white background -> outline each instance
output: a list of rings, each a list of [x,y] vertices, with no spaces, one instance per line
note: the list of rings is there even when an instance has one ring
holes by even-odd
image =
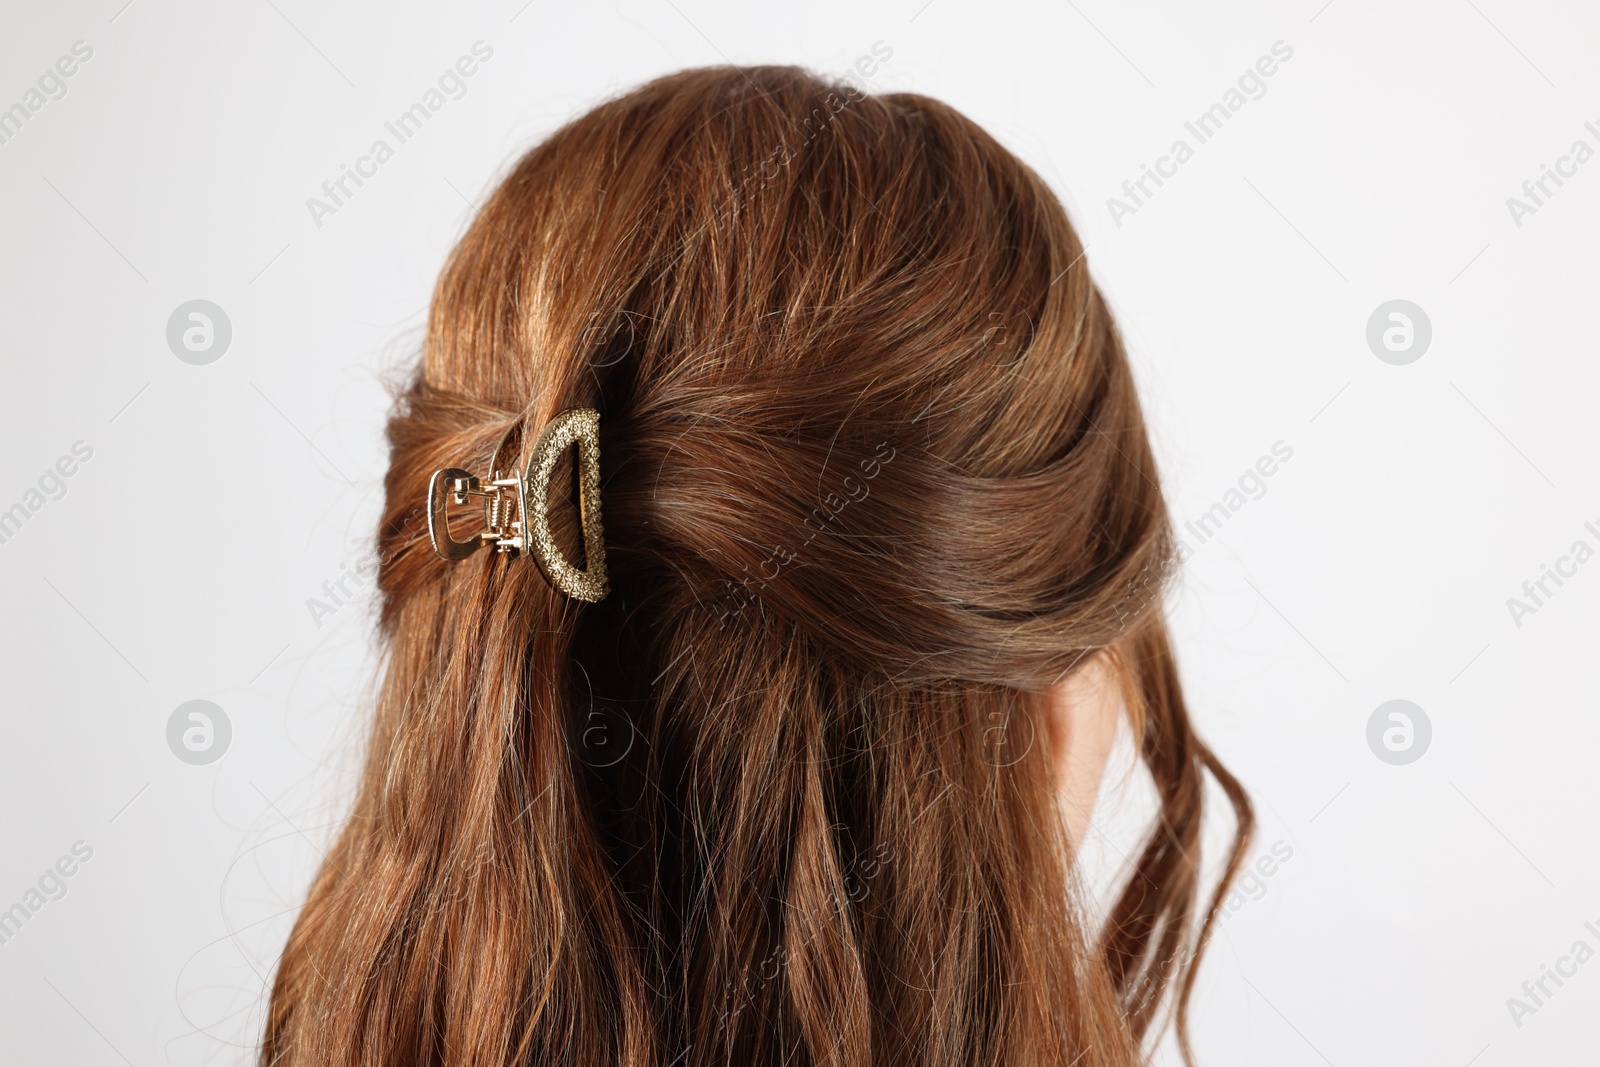
[[[7,0],[0,37],[0,108],[12,105],[79,39],[94,54],[0,151],[1,510],[17,503],[78,440],[94,455],[1,549],[0,909],[17,902],[77,840],[94,854],[0,951],[0,1064],[247,1063],[274,959],[347,795],[371,679],[369,593],[319,623],[305,603],[367,554],[385,461],[383,377],[415,353],[432,281],[472,211],[519,152],[605,96],[683,66],[782,61],[841,75],[880,41],[894,53],[864,84],[942,97],[992,131],[1054,185],[1088,245],[1090,267],[1121,316],[1177,519],[1195,520],[1280,440],[1294,455],[1189,561],[1172,611],[1197,724],[1252,791],[1263,819],[1255,853],[1281,840],[1294,854],[1224,926],[1195,999],[1197,1044],[1204,1064],[1498,1065],[1593,1061],[1600,964],[1591,960],[1518,1026],[1506,1001],[1600,922],[1594,787],[1600,561],[1591,561],[1517,627],[1505,602],[1600,521],[1593,412],[1600,161],[1591,161],[1517,227],[1505,202],[1600,120],[1600,12],[1587,5],[1468,0],[1144,6],[911,0],[806,4],[786,14],[706,0],[452,5],[144,0],[24,6]],[[305,204],[480,39],[494,56],[338,213],[315,225]],[[1118,227],[1105,204],[1280,39],[1294,55],[1164,187]],[[175,759],[164,734],[174,708],[197,697],[223,706],[234,730],[226,757],[205,767]],[[207,367],[179,362],[165,343],[168,315],[195,297],[216,302],[233,323],[231,348]],[[1392,767],[1367,748],[1366,722],[1378,704],[1398,697],[1425,708],[1434,738],[1420,761]],[[1432,320],[1432,346],[1405,367],[1379,361],[1364,339],[1369,314],[1395,297],[1416,302]],[[1105,803],[1098,828],[1126,836],[1128,808]]]

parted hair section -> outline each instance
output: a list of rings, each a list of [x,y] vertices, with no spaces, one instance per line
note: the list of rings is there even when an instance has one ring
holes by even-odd
[[[383,671],[362,778],[350,813],[311,888],[276,972],[261,1054],[262,1065],[979,1065],[1135,1065],[1168,1020],[1188,1056],[1186,1001],[1218,900],[1200,881],[1201,800],[1214,780],[1238,823],[1223,885],[1237,866],[1252,819],[1243,791],[1190,728],[1161,606],[1175,548],[1128,361],[1063,208],[1035,173],[953,108],[914,94],[867,95],[792,67],[686,70],[651,82],[578,117],[520,158],[470,223],[437,282],[419,369],[396,405],[379,545]],[[491,552],[441,560],[422,521],[436,470],[485,470],[504,447],[525,467],[543,426],[572,408],[597,411],[607,596],[591,604],[562,595],[526,558]],[[1103,923],[1085,919],[1044,741],[1051,686],[1099,652],[1116,660],[1160,811]],[[585,557],[572,449],[549,478],[549,536],[576,568]]]

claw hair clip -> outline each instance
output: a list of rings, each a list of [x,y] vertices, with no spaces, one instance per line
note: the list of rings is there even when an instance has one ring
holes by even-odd
[[[504,554],[529,553],[547,582],[572,598],[597,603],[609,593],[600,502],[598,412],[588,408],[568,410],[554,419],[542,429],[524,471],[499,469],[499,449],[491,461],[489,478],[483,480],[458,467],[447,467],[434,472],[428,490],[428,529],[434,550],[443,560],[461,561],[488,544]],[[564,558],[551,533],[546,501],[554,468],[563,451],[576,441],[578,448],[579,505],[586,569],[580,571]],[[480,499],[484,518],[482,531],[463,542],[453,539],[447,523],[448,502],[462,505]]]

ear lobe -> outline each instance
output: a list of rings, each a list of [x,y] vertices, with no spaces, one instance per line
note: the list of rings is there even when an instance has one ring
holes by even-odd
[[[1123,700],[1116,664],[1111,655],[1103,651],[1086,659],[1078,668],[1051,687],[1051,717],[1048,730],[1058,798],[1073,843],[1079,843],[1088,826],[1121,717]]]

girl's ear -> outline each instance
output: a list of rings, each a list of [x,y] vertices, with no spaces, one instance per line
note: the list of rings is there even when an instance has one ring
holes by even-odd
[[[1124,706],[1124,672],[1115,650],[1107,649],[1092,655],[1050,689],[1050,711],[1046,732],[1056,786],[1056,793],[1070,842],[1077,847],[1087,829]]]

